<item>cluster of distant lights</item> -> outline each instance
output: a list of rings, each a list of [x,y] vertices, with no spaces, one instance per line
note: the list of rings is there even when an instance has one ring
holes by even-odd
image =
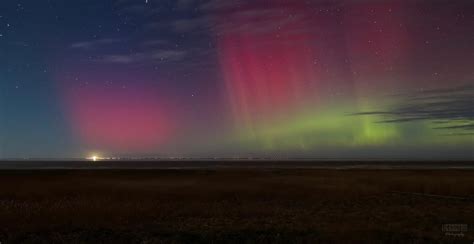
[[[119,160],[122,158],[112,157],[101,157],[97,155],[93,155],[87,158],[86,159],[93,162],[101,161],[112,160]]]
[[[145,158],[137,157],[139,158],[135,158],[107,157],[102,157],[95,155],[90,156],[85,159],[92,162],[105,161],[130,160],[185,160],[253,160],[251,161],[260,160],[274,160],[278,158],[268,157],[242,157],[238,156],[230,157],[207,157],[201,158],[185,157],[181,156],[171,157],[149,157]],[[295,158],[293,158],[282,158],[284,159],[291,160]],[[297,158],[300,159],[300,160],[306,158]]]

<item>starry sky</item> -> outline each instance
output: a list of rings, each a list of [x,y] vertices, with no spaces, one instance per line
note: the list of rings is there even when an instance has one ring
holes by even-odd
[[[470,0],[377,0],[99,0],[5,0],[0,2],[0,158],[72,158],[96,155],[111,157],[228,157],[406,159],[474,159],[474,2]]]

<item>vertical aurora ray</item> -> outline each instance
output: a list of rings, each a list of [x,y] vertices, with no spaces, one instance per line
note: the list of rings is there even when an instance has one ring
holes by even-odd
[[[311,150],[321,146],[353,147],[392,146],[421,143],[430,144],[442,141],[435,138],[437,132],[430,130],[430,122],[415,122],[406,124],[384,123],[387,117],[383,114],[368,116],[351,116],[352,113],[389,108],[399,101],[384,99],[382,95],[411,87],[406,81],[410,75],[409,55],[412,44],[405,22],[409,20],[414,6],[398,2],[367,2],[359,4],[332,5],[320,7],[307,1],[274,1],[270,4],[262,1],[254,1],[242,4],[239,10],[218,18],[221,22],[217,29],[221,65],[226,84],[226,92],[230,97],[236,130],[235,135],[241,143],[250,147],[273,151],[290,150]],[[443,138],[455,142],[465,142],[462,138]],[[414,135],[411,128],[417,128],[424,133]],[[264,14],[252,15],[252,11],[259,11],[265,9]],[[339,55],[334,55],[334,50],[338,51]]]
[[[347,117],[343,114],[358,108],[349,106],[354,94],[351,88],[347,88],[347,83],[339,77],[330,76],[328,71],[340,69],[329,65],[342,62],[330,57],[325,48],[334,44],[328,43],[318,34],[331,32],[330,27],[338,24],[327,24],[328,20],[314,13],[314,9],[305,1],[275,1],[269,6],[258,1],[243,6],[241,11],[222,17],[222,36],[219,41],[221,63],[237,126],[237,133],[243,141],[259,141],[264,148],[271,149],[298,147],[302,148],[327,141],[327,135],[332,135],[328,143],[351,145],[355,143],[378,143],[396,135],[395,129],[390,126],[374,126],[364,134],[360,134],[360,128],[366,125],[363,118]],[[346,88],[345,99],[336,103],[331,102],[332,91]],[[249,16],[248,12],[261,8],[266,7],[265,15]]]
[[[234,117],[237,125],[247,131],[253,131],[255,137],[260,137],[258,125],[262,123],[270,123],[292,113],[309,102],[313,103],[317,101],[319,91],[320,73],[320,67],[313,62],[319,50],[314,47],[315,33],[309,31],[310,27],[315,24],[313,19],[309,18],[303,2],[297,1],[288,4],[283,1],[275,1],[269,6],[263,1],[257,1],[242,5],[240,10],[230,15],[222,16],[224,23],[220,26],[222,35],[219,41],[220,59],[225,79],[227,92],[230,97]],[[262,9],[263,13],[256,16],[251,14],[256,9]],[[271,139],[267,138],[263,139],[270,143]],[[286,8],[284,12],[280,11],[282,7]]]

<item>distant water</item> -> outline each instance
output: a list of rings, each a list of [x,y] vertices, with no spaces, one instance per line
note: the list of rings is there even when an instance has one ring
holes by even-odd
[[[401,161],[359,160],[349,161],[327,160],[196,160],[174,161],[99,161],[95,162],[89,161],[55,161],[51,160],[47,161],[0,161],[0,170],[15,169],[21,169],[25,170],[30,169],[124,169],[254,169],[252,168],[260,169],[327,169],[474,169],[474,162],[466,161]]]

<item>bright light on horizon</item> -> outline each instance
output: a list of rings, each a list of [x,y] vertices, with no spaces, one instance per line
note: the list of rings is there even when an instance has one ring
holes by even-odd
[[[92,155],[91,157],[87,158],[87,159],[92,161],[95,162],[101,159],[100,158],[100,157],[96,155]]]

